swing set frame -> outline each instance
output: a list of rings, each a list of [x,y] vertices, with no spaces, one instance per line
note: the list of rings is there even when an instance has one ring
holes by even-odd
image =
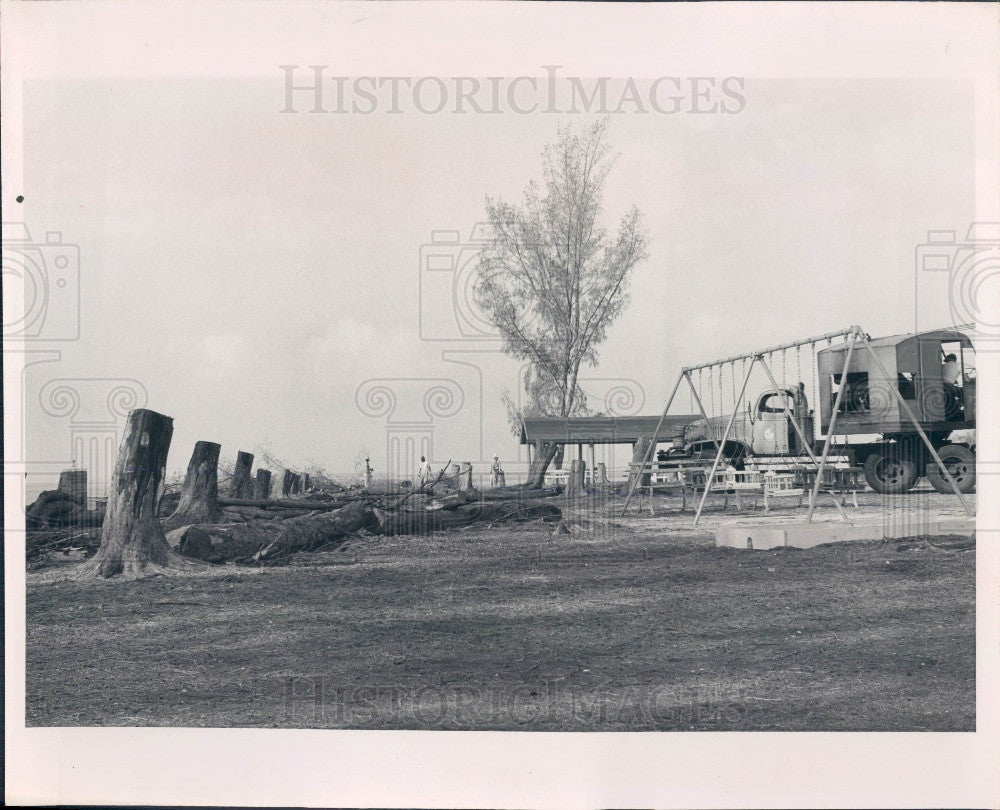
[[[725,447],[742,404],[753,368],[759,363],[765,372],[773,392],[780,393],[785,390],[777,382],[765,357],[794,348],[842,339],[848,344],[841,379],[846,379],[853,353],[859,346],[868,352],[875,366],[888,378],[887,370],[870,344],[871,337],[859,326],[853,325],[847,328],[712,361],[682,368],[644,454],[641,469],[645,469],[655,451],[661,429],[683,381],[687,381],[694,402],[704,419],[711,424],[690,374],[720,366],[720,387],[722,366],[742,362],[745,369],[741,386],[721,439],[717,439],[714,430],[710,430],[711,439],[716,448],[716,453],[695,514],[694,525],[698,524],[723,456]],[[795,431],[812,464],[816,466],[817,471],[810,496],[806,522],[811,523],[829,455],[845,388],[842,384],[838,389],[819,457],[814,453],[813,440],[806,437],[801,426],[788,407],[787,397],[781,397],[785,417]],[[906,416],[969,516],[974,516],[960,489],[910,407],[899,391],[892,388],[901,409]],[[642,477],[642,475],[632,477],[622,512],[624,516]],[[829,493],[842,518],[848,520],[841,504],[833,494]]]

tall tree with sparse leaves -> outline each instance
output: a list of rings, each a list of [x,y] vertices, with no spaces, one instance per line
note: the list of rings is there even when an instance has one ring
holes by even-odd
[[[628,303],[628,283],[632,269],[647,256],[647,238],[641,227],[641,214],[634,206],[622,217],[614,234],[601,224],[604,188],[615,157],[607,138],[608,122],[606,118],[580,131],[566,126],[543,151],[543,185],[530,182],[519,205],[488,197],[486,206],[492,237],[480,255],[476,299],[501,335],[506,353],[531,365],[534,394],[528,390],[530,410],[562,418],[577,413],[585,401],[578,382],[581,366],[597,364],[597,348],[606,336],[608,328]],[[529,474],[529,483],[540,485],[559,445],[537,446]]]

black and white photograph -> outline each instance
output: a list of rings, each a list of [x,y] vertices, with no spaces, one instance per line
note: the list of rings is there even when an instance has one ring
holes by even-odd
[[[511,807],[997,806],[1000,801],[998,533],[1000,285],[1000,51],[996,3],[621,3],[434,2],[4,3],[2,187],[7,799],[13,803]]]

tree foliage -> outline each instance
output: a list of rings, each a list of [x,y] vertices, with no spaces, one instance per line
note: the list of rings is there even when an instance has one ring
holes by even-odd
[[[598,347],[605,338],[609,327],[629,303],[628,284],[632,269],[647,256],[647,242],[638,209],[633,207],[623,215],[614,234],[601,224],[605,183],[616,159],[607,138],[608,122],[604,119],[582,130],[561,127],[555,140],[544,148],[542,184],[530,182],[519,205],[488,197],[486,207],[492,238],[480,254],[476,301],[501,335],[506,353],[531,365],[531,372],[526,377],[526,412],[566,417],[580,412],[586,403],[578,381],[581,367],[598,363]]]

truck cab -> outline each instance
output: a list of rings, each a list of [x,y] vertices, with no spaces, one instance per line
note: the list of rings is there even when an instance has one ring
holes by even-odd
[[[805,452],[798,434],[786,415],[785,405],[806,438],[813,436],[813,418],[802,383],[796,388],[791,387],[763,392],[755,399],[751,399],[745,411],[737,415],[730,430],[724,454],[729,459],[745,456],[795,456]],[[721,440],[728,422],[729,414],[694,421],[685,428],[684,441],[690,453],[697,456],[712,457],[716,450],[715,441]]]

